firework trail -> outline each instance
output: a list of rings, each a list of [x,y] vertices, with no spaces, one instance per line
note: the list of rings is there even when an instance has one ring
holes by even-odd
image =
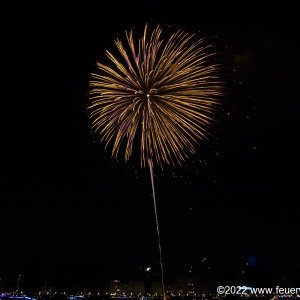
[[[162,290],[163,298],[165,295],[164,278],[163,263],[162,254],[162,250],[160,238],[160,232],[159,227],[157,210],[156,199],[155,190],[154,181],[153,164],[151,160],[149,160],[149,166],[151,179],[152,191],[155,215],[156,227],[158,239],[159,253],[160,259],[161,277],[162,286]]]
[[[161,266],[163,295],[164,289],[162,255],[154,185],[154,163],[162,169],[164,164],[173,166],[180,165],[190,156],[194,154],[199,143],[207,138],[209,126],[214,119],[214,115],[222,89],[217,75],[218,65],[212,62],[210,57],[214,55],[211,49],[211,45],[207,45],[203,39],[197,39],[195,35],[179,30],[165,39],[162,38],[162,30],[159,25],[151,32],[146,24],[143,36],[139,39],[134,39],[132,31],[126,33],[126,41],[125,45],[119,38],[114,41],[118,51],[118,57],[106,49],[106,54],[110,61],[107,65],[97,62],[97,72],[91,74],[90,87],[90,97],[88,105],[88,112],[91,123],[92,131],[100,137],[100,141],[104,143],[106,148],[111,146],[112,157],[116,158],[123,152],[125,162],[129,160],[134,152],[139,154],[141,167],[149,167],[150,171],[153,196]]]

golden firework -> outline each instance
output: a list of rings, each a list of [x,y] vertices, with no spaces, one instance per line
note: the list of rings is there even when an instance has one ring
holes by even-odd
[[[93,132],[99,134],[101,141],[107,146],[112,144],[112,157],[116,157],[122,152],[128,162],[134,150],[139,152],[141,166],[146,166],[150,161],[156,162],[161,168],[164,163],[172,165],[180,164],[195,152],[197,144],[207,138],[208,128],[214,117],[215,110],[221,90],[221,85],[217,75],[218,65],[212,62],[211,57],[216,54],[211,51],[211,45],[207,45],[204,39],[197,39],[195,35],[179,30],[171,35],[166,39],[162,39],[162,30],[159,25],[151,32],[146,24],[143,36],[135,41],[132,31],[126,33],[126,41],[125,45],[119,38],[114,41],[118,51],[118,57],[107,50],[106,54],[111,62],[107,65],[97,62],[97,71],[91,74],[90,89],[90,97],[88,107]]]

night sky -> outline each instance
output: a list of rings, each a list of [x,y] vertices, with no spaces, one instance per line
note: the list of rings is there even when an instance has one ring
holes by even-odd
[[[221,74],[226,86],[222,109],[212,137],[184,167],[157,172],[155,177],[163,253],[167,276],[174,278],[181,276],[191,264],[200,272],[202,259],[206,256],[212,269],[222,281],[229,277],[241,256],[253,255],[264,277],[276,280],[285,276],[300,277],[299,158],[299,39],[296,10],[291,6],[262,6],[247,2],[240,5],[182,1],[180,4],[154,1],[127,2],[122,4],[110,1],[104,5],[99,0],[97,5],[12,5],[3,9],[5,20],[3,27],[2,84],[0,209],[1,217],[0,277],[13,281],[21,273],[40,282],[80,272],[95,278],[132,278],[138,276],[139,268],[149,266],[157,267],[158,253],[150,179],[148,172],[135,167],[135,161],[128,165],[111,161],[109,152],[105,152],[90,133],[86,110],[89,76],[97,60],[103,59],[105,48],[112,48],[114,36],[123,34],[125,29],[160,23],[170,29],[176,26],[199,33],[215,42],[223,68]]]

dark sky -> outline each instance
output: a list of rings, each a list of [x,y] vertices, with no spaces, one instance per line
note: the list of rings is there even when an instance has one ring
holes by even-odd
[[[298,188],[299,152],[298,138],[299,96],[299,47],[296,10],[290,6],[263,6],[248,2],[241,5],[192,2],[172,3],[151,1],[98,3],[66,6],[45,4],[34,6],[13,4],[3,9],[5,17],[2,60],[4,79],[2,92],[1,141],[1,234],[0,275],[12,278],[19,272],[52,277],[74,272],[68,266],[77,266],[100,276],[122,277],[136,276],[140,267],[148,265],[156,266],[158,256],[150,180],[147,172],[110,161],[110,155],[93,142],[85,110],[87,98],[89,74],[93,69],[95,62],[103,57],[104,49],[112,46],[113,38],[128,28],[144,26],[145,22],[175,25],[197,31],[215,41],[224,68],[222,75],[227,87],[223,109],[214,138],[203,146],[192,161],[199,161],[196,173],[190,161],[185,167],[156,174],[157,197],[166,270],[170,277],[175,277],[190,265],[200,268],[203,257],[208,257],[214,269],[225,275],[241,256],[254,255],[259,266],[277,278],[293,269],[291,277],[300,269],[300,221]]]

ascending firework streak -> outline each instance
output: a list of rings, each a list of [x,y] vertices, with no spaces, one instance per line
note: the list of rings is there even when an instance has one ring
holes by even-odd
[[[150,170],[156,221],[161,265],[163,295],[165,295],[164,288],[162,257],[154,187],[153,163],[162,169],[164,164],[175,166],[180,165],[191,155],[195,153],[197,144],[207,138],[207,129],[212,121],[221,91],[221,86],[217,74],[218,66],[209,59],[215,54],[210,50],[212,45],[207,45],[203,39],[198,40],[194,34],[188,34],[181,30],[174,33],[167,39],[161,39],[162,31],[159,25],[151,32],[146,24],[142,38],[135,40],[132,31],[126,33],[126,45],[116,38],[115,43],[119,53],[118,58],[110,52],[106,50],[111,65],[97,64],[97,72],[91,75],[90,88],[90,96],[88,110],[93,132],[99,135],[101,142],[105,142],[105,148],[112,144],[112,157],[116,158],[122,151],[126,162],[132,155],[133,151],[139,152],[141,168],[148,166]]]

